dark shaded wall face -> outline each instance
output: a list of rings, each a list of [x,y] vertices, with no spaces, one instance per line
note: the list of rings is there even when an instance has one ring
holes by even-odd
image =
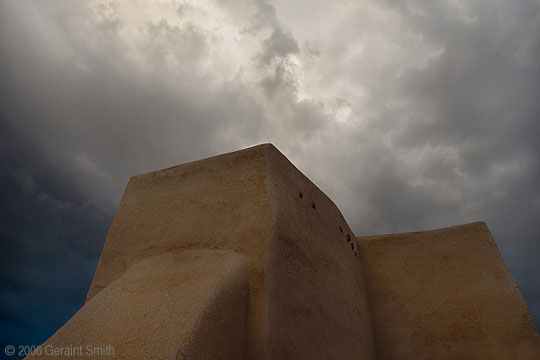
[[[536,1],[408,1],[352,2],[234,0],[223,2],[161,2],[89,1],[0,1],[0,170],[1,312],[1,341],[18,345],[41,343],[81,305],[92,276],[109,225],[129,176],[264,142],[272,142],[337,203],[357,235],[397,232],[440,227],[485,219],[537,323],[540,323],[540,228],[537,224],[540,211],[540,101],[540,4]]]

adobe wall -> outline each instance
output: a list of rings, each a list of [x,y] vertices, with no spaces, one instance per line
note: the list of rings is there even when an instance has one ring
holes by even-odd
[[[238,360],[245,358],[245,349],[248,302],[247,268],[244,255],[231,251],[202,249],[171,252],[146,257],[137,261],[121,276],[89,301],[41,347],[41,353],[27,359],[175,359],[179,360],[208,359]],[[71,353],[52,353],[66,350],[77,349]]]
[[[370,316],[360,259],[357,250],[356,239],[336,205],[277,150],[269,153],[271,193],[274,204],[274,226],[271,247],[268,278],[269,308],[269,330],[268,359],[340,359],[344,360],[359,359],[375,359]]]
[[[266,322],[266,297],[265,282],[268,247],[271,235],[272,205],[268,188],[268,176],[266,154],[270,145],[263,145],[132,177],[127,186],[107,236],[93,281],[88,293],[87,302],[123,274],[133,264],[141,259],[158,254],[198,249],[213,249],[230,250],[246,255],[249,283],[248,352],[250,358],[261,358],[264,349]]]
[[[477,223],[431,231],[356,238],[333,202],[271,145],[267,144],[133,177],[129,181],[109,231],[85,305],[46,344],[106,343],[115,347],[117,359],[177,358],[182,359],[357,359],[540,359],[540,342],[524,301],[509,274],[485,224]]]
[[[506,268],[486,225],[481,222],[437,230],[420,232],[363,237],[358,238],[370,304],[378,360],[401,359],[405,360],[432,359],[540,359],[540,344],[537,333],[524,300]]]
[[[108,234],[87,299],[88,305],[141,259],[162,254],[200,249],[230,250],[246,256],[249,286],[246,359],[374,359],[374,350],[369,312],[359,255],[351,247],[356,241],[353,234],[335,205],[272,145],[261,145],[240,151],[133,177],[128,184]]]

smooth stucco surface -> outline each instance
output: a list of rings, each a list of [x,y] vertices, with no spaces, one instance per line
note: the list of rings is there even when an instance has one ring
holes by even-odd
[[[141,259],[171,252],[181,253],[198,249],[215,249],[232,251],[245,257],[249,288],[246,330],[245,359],[349,359],[353,358],[374,359],[374,349],[369,311],[360,262],[350,244],[355,242],[353,234],[335,205],[273,146],[266,144],[244,150],[133,177],[128,184],[108,234],[93,282],[87,296],[87,306]]]
[[[331,200],[300,172],[278,151],[271,151],[269,155],[271,193],[274,204],[273,234],[271,243],[268,280],[269,304],[269,329],[273,335],[268,337],[268,359],[375,359],[369,308],[364,283],[360,258],[355,252],[356,246],[354,235],[336,206]]]
[[[260,357],[264,350],[266,327],[266,296],[265,278],[268,250],[271,235],[272,211],[268,183],[267,153],[271,145],[264,145],[132,177],[127,186],[107,236],[95,276],[86,299],[90,299],[119,277],[136,261],[152,255],[194,249],[217,249],[234,251],[245,255],[248,269],[249,293],[248,335],[247,352],[251,358]]]
[[[42,356],[29,357],[33,359],[49,358],[64,359],[80,358],[115,359],[222,359],[235,360],[244,358],[248,301],[247,270],[244,257],[234,252],[218,250],[189,250],[180,252],[175,251],[147,257],[136,262],[119,278],[94,297],[42,346]],[[82,354],[46,356],[51,350],[82,347]],[[114,349],[114,353],[96,354],[88,351],[90,345],[93,351],[108,345]]]
[[[358,238],[360,246],[372,316],[378,360],[399,359],[407,360],[428,359],[513,359],[532,360],[540,359],[540,345],[537,333],[524,300],[507,270],[485,223],[480,222],[465,225],[430,231],[363,237]]]
[[[526,306],[508,273],[484,223],[425,232],[356,238],[336,205],[273,146],[265,144],[243,150],[132,177],[127,186],[109,231],[85,304],[74,317],[44,344],[58,347],[91,344],[112,345],[116,354],[105,358],[132,359],[278,359],[335,360],[416,359],[540,359],[540,344]],[[41,356],[62,359],[66,356]]]

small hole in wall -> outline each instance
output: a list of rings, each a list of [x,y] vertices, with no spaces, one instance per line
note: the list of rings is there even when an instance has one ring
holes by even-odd
[[[354,250],[354,244],[355,243],[351,242],[351,249]]]
[[[355,257],[357,257],[357,252],[355,250],[354,255],[355,253]]]
[[[316,209],[316,205],[313,201],[312,203],[312,208],[315,209]]]
[[[341,226],[340,225],[339,230],[342,234],[343,232],[343,230]]]
[[[299,192],[299,198],[303,199],[301,198],[303,198],[303,193],[301,192]]]
[[[351,241],[351,237],[348,233],[347,235],[347,241],[350,242]]]

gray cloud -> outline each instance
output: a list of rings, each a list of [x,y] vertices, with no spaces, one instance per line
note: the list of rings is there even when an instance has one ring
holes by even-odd
[[[41,341],[80,305],[89,282],[111,217],[129,176],[262,142],[273,142],[336,201],[358,235],[424,229],[486,219],[505,260],[524,295],[536,322],[540,324],[540,231],[537,224],[540,211],[540,167],[537,160],[540,149],[540,105],[536,98],[540,88],[540,4],[536,1],[398,1],[374,2],[272,1],[234,0],[174,3],[78,2],[0,2],[0,128],[3,194],[2,221],[3,273],[1,294],[3,331],[26,341]],[[24,313],[39,314],[44,307],[51,311],[38,337],[23,337],[40,326]],[[45,300],[61,284],[55,301]],[[67,300],[63,311],[56,303]]]

